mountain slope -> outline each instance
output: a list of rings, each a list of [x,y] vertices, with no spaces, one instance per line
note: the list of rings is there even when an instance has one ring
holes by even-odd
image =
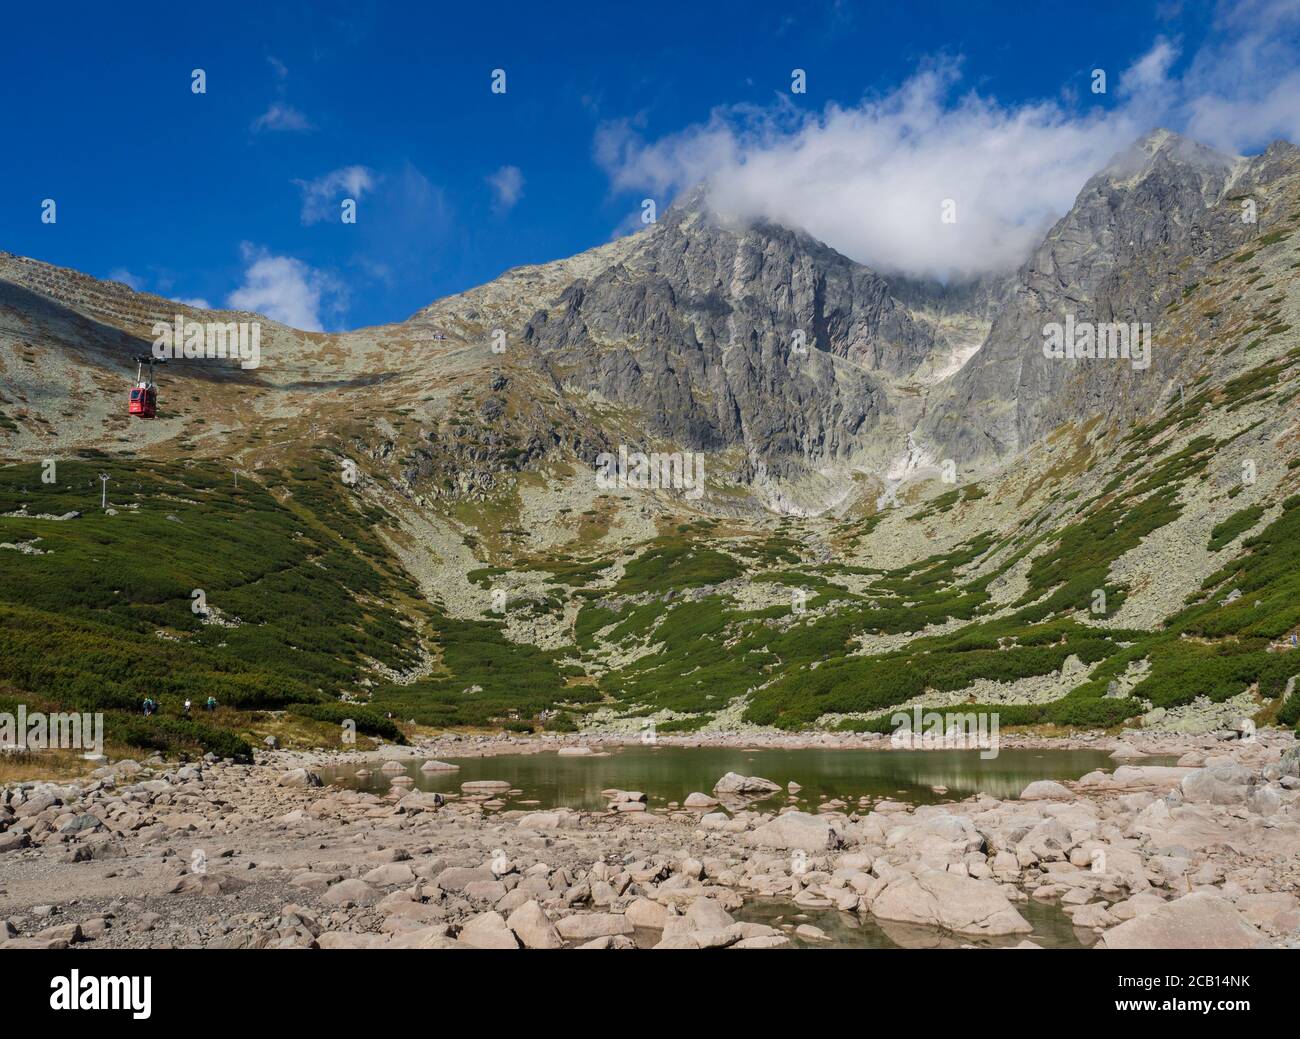
[[[1012,457],[1064,423],[1100,413],[1121,423],[1152,412],[1177,386],[1198,377],[1204,365],[1203,344],[1224,334],[1224,322],[1202,311],[1192,322],[1174,306],[1208,276],[1211,265],[1226,252],[1289,226],[1300,170],[1300,152],[1281,142],[1251,161],[1225,156],[1162,130],[1144,139],[1085,184],[1072,210],[1056,225],[1021,270],[1007,304],[998,312],[984,346],[952,381],[948,398],[936,403],[923,424],[923,437],[949,456],[964,460]],[[1125,363],[1060,363],[1041,354],[1044,324],[1064,321],[1068,314],[1083,322],[1149,322],[1155,340],[1150,369],[1137,369]],[[1257,221],[1244,222],[1242,201],[1254,201]]]
[[[143,738],[129,709],[153,688],[223,701],[208,727],[252,740],[309,711],[311,739],[338,739],[324,719],[337,709],[434,725],[543,724],[659,725],[662,731],[751,724],[885,729],[898,705],[986,704],[1008,724],[1213,726],[1244,715],[1296,723],[1300,699],[1289,693],[1298,602],[1300,157],[1286,144],[1250,160],[1226,159],[1161,132],[1094,178],[1022,270],[972,287],[892,283],[794,230],[721,224],[691,195],[646,231],[562,262],[517,270],[396,324],[339,335],[302,333],[263,321],[262,367],[175,361],[161,374],[161,419],[130,422],[123,413],[132,353],[147,350],[153,320],[215,317],[21,258],[0,256],[0,514],[1,696],[108,708],[127,741]],[[1156,335],[1151,367],[1044,358],[1042,325],[1070,313],[1082,320],[1150,320]],[[704,495],[601,486],[593,477],[596,455],[619,447],[699,450],[706,461]],[[232,628],[192,612],[194,588],[204,591]],[[178,728],[168,740],[215,747],[217,735]],[[97,510],[98,471],[108,472],[112,514]],[[44,659],[43,631],[78,649]],[[956,461],[955,484],[939,480],[944,458]],[[54,484],[40,481],[44,458],[58,463]],[[1244,200],[1256,202],[1257,224],[1240,221]]]

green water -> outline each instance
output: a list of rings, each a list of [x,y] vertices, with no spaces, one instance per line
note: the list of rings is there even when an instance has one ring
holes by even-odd
[[[369,777],[357,778],[355,765],[320,770],[324,782],[383,794],[395,775],[409,775],[420,790],[456,793],[464,781],[485,780],[509,781],[513,790],[499,795],[508,808],[544,808],[605,809],[607,802],[601,791],[608,788],[645,791],[651,808],[682,802],[692,791],[709,792],[726,771],[768,778],[784,787],[792,779],[803,788],[793,797],[785,791],[751,806],[770,809],[792,805],[813,811],[828,798],[841,798],[851,812],[861,797],[896,800],[916,804],[956,800],[981,792],[1002,798],[1017,796],[1029,783],[1040,779],[1073,780],[1092,770],[1115,767],[1106,751],[1003,749],[996,758],[983,759],[976,750],[892,751],[803,749],[764,750],[633,746],[612,749],[608,756],[562,757],[553,752],[478,758],[443,757],[445,761],[462,766],[455,772],[421,773],[419,760],[407,765],[403,773],[383,773],[374,765]],[[805,909],[786,899],[752,899],[734,914],[738,919],[782,928],[794,947],[885,949],[1013,946],[1025,938],[1045,948],[1077,948],[1096,940],[1092,933],[1076,931],[1060,907],[1030,900],[1015,907],[1033,927],[1033,934],[1008,939],[984,940],[958,936],[940,930],[887,922],[831,909]],[[828,941],[807,941],[794,934],[794,926],[807,923],[824,930]],[[1171,758],[1151,758],[1149,764],[1173,763]],[[637,937],[653,945],[657,932]],[[931,789],[937,785],[948,789],[943,795]]]
[[[651,809],[682,801],[692,792],[710,793],[720,777],[728,771],[766,778],[783,786],[793,780],[803,787],[793,799],[784,790],[768,801],[752,802],[759,808],[792,805],[814,808],[828,798],[841,798],[852,811],[860,797],[897,800],[915,804],[957,800],[981,792],[1002,798],[1017,796],[1030,782],[1041,779],[1075,779],[1090,771],[1115,767],[1105,751],[1079,750],[1002,749],[996,758],[982,759],[978,750],[893,750],[753,749],[632,746],[612,750],[609,756],[567,757],[552,752],[479,758],[444,758],[461,769],[455,772],[422,773],[417,760],[404,769],[421,791],[458,792],[461,783],[473,780],[508,781],[515,792],[501,795],[509,807],[603,809],[607,803],[600,791],[609,788],[646,792]],[[371,765],[372,776],[358,779],[354,765],[321,770],[324,782],[380,793],[388,790],[392,776]],[[946,787],[946,794],[935,793],[935,786]]]
[[[1096,942],[1096,933],[1074,929],[1069,917],[1058,906],[1030,900],[1014,906],[1033,928],[1032,934],[996,939],[982,939],[956,935],[937,929],[890,922],[829,909],[804,909],[787,900],[758,899],[749,901],[733,915],[738,919],[780,928],[796,948],[918,949],[975,947],[986,948],[1004,948],[1013,946],[1026,939],[1044,948],[1082,948]],[[829,940],[806,940],[795,934],[794,927],[800,924],[810,924],[821,929]]]

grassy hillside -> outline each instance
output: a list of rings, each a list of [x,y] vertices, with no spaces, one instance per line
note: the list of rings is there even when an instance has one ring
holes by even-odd
[[[1108,624],[1129,590],[1110,576],[1117,560],[1182,514],[1182,497],[1224,445],[1205,435],[1180,442],[1171,435],[1161,455],[1120,471],[1060,525],[1023,521],[1007,536],[985,531],[954,549],[897,569],[874,569],[814,556],[787,523],[761,533],[709,520],[684,523],[630,550],[615,579],[611,560],[531,555],[526,567],[542,577],[543,610],[573,610],[568,646],[546,650],[510,639],[501,620],[453,618],[425,599],[385,545],[396,521],[338,477],[336,461],[322,454],[289,468],[236,476],[214,460],[142,461],[91,454],[59,464],[52,484],[35,463],[0,468],[0,705],[105,711],[110,743],[245,757],[272,712],[286,711],[317,741],[335,742],[342,719],[353,718],[361,731],[401,739],[393,718],[425,725],[535,727],[542,712],[558,712],[548,726],[567,729],[597,705],[627,717],[658,716],[662,732],[702,727],[738,703],[745,721],[791,729],[824,723],[848,730],[885,730],[891,708],[906,702],[950,703],[976,683],[1010,683],[1055,676],[1071,663],[1083,677],[1053,700],[994,704],[1005,724],[1114,725],[1150,711],[1257,690],[1264,717],[1300,722],[1300,697],[1282,698],[1300,663],[1285,641],[1300,625],[1300,499],[1248,504],[1214,527],[1210,548],[1219,551],[1272,515],[1158,630],[1130,630]],[[873,523],[844,522],[829,533],[847,545],[871,537]],[[180,704],[211,695],[221,707],[183,719]],[[1009,600],[991,591],[1018,568],[1024,589]],[[951,494],[918,510],[931,517],[960,500]],[[485,586],[510,568],[497,565],[470,575]],[[161,714],[145,720],[139,708],[146,695],[162,702]],[[862,640],[893,639],[892,648],[864,653]],[[109,509],[100,509],[100,472],[109,475]],[[1105,610],[1097,612],[1093,594],[1106,590]],[[1134,674],[1117,696],[1111,684]]]
[[[0,541],[18,547],[0,551],[0,700],[106,712],[107,737],[118,743],[246,756],[259,711],[309,706],[332,705],[343,694],[361,692],[360,682],[379,664],[398,672],[420,661],[420,630],[428,610],[369,525],[382,517],[366,514],[337,479],[314,467],[239,477],[212,461],[163,463],[98,456],[58,463],[53,484],[44,484],[38,464],[0,468]],[[377,712],[349,709],[359,728],[399,734]],[[200,705],[211,694],[221,705],[214,716],[197,710],[188,722],[180,714],[185,697]],[[160,715],[145,720],[140,707],[146,695],[162,703]],[[109,510],[100,509],[100,473],[108,474]],[[210,612],[196,612],[199,590]]]

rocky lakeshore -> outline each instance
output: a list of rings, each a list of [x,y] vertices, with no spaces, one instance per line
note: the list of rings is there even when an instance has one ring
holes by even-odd
[[[129,947],[307,948],[775,948],[827,938],[803,913],[827,910],[873,918],[899,944],[999,944],[1036,948],[1023,909],[1031,899],[1057,905],[1070,917],[1082,943],[1102,948],[1300,947],[1300,747],[1289,733],[1263,732],[1245,739],[1176,735],[1085,736],[1068,742],[1021,739],[1019,745],[1111,747],[1115,766],[1067,783],[1032,782],[1016,800],[987,796],[918,807],[890,799],[827,800],[815,809],[756,810],[754,802],[781,792],[762,777],[727,774],[713,787],[657,811],[639,791],[608,789],[606,811],[505,808],[506,782],[467,782],[449,797],[415,790],[393,759],[419,758],[436,770],[443,758],[531,751],[579,756],[617,752],[618,739],[441,738],[413,748],[387,747],[367,755],[261,752],[252,766],[209,760],[188,764],[118,761],[75,783],[20,783],[0,791],[0,948]],[[386,795],[322,786],[314,769],[344,761],[394,775]],[[745,922],[742,906],[751,899],[789,901],[790,913],[775,924]],[[735,736],[745,746],[823,746],[823,739]],[[1177,755],[1177,766],[1142,764],[1150,754]],[[854,736],[854,744],[888,754],[879,741]]]

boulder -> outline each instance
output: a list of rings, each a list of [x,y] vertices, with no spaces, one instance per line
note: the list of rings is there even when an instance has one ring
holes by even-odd
[[[1266,816],[1274,815],[1282,808],[1283,802],[1282,795],[1278,790],[1270,786],[1257,786],[1250,789],[1246,801],[1249,810],[1258,814]]]
[[[413,791],[403,796],[397,806],[399,813],[408,814],[418,814],[424,812],[436,811],[443,806],[443,800],[440,794],[418,791]]]
[[[1104,933],[1096,947],[1110,949],[1239,949],[1267,947],[1268,943],[1264,935],[1249,923],[1244,916],[1225,899],[1207,892],[1195,892],[1162,904]]]
[[[1020,800],[1060,799],[1073,797],[1072,792],[1061,783],[1049,780],[1041,780],[1030,783],[1021,793]]]
[[[514,933],[500,914],[494,911],[487,911],[471,918],[464,924],[458,937],[460,942],[477,949],[519,949],[519,943]]]
[[[104,828],[102,821],[94,815],[89,813],[82,813],[75,816],[59,828],[59,833],[79,835],[98,831]]]
[[[540,831],[557,829],[561,826],[562,820],[561,815],[556,812],[533,812],[520,817],[517,824],[519,828]]]
[[[462,892],[467,884],[480,881],[496,881],[495,875],[490,868],[483,866],[477,867],[447,867],[436,875],[435,882],[443,891]]]
[[[712,898],[702,897],[694,900],[686,911],[685,918],[692,931],[720,931],[728,928],[736,922],[719,903]]]
[[[638,927],[659,930],[664,928],[667,911],[665,906],[645,898],[638,898],[626,907],[625,915],[634,927]]]
[[[744,938],[729,947],[733,950],[740,949],[759,949],[780,948],[790,944],[789,938],[781,934],[774,934]]]
[[[803,850],[810,853],[827,850],[836,846],[835,832],[825,817],[802,812],[787,812],[778,816],[770,822],[757,828],[745,837],[745,843],[755,847],[782,850]]]
[[[278,781],[278,785],[284,787],[321,787],[322,783],[320,776],[303,768],[295,768],[282,773]]]
[[[361,879],[345,879],[329,887],[320,898],[322,902],[330,905],[343,907],[352,906],[364,907],[373,905],[380,900],[380,893]]]
[[[563,942],[558,932],[546,914],[534,899],[524,903],[514,910],[506,921],[508,927],[525,947],[531,949],[550,949],[562,947]]]
[[[412,883],[416,877],[413,871],[408,865],[395,862],[376,867],[364,875],[363,880],[369,884],[381,887],[393,887]]]
[[[614,936],[602,936],[577,946],[578,949],[594,949],[599,950],[618,949],[623,950],[636,948],[634,942],[625,936],[616,935]]]
[[[951,872],[927,871],[914,876],[902,874],[889,883],[871,904],[871,911],[878,919],[939,927],[956,933],[989,937],[1032,933],[1032,928],[994,883],[980,881]]]
[[[769,780],[759,777],[745,777],[733,772],[728,772],[715,784],[713,793],[726,796],[757,797],[765,796],[780,791],[781,787]]]
[[[188,873],[175,879],[166,889],[167,894],[212,896],[231,893],[247,886],[248,881],[228,875],[216,873]]]
[[[594,913],[590,914],[577,914],[561,918],[555,925],[559,935],[567,941],[587,941],[594,938],[617,935],[631,935],[634,930],[633,924],[625,915],[609,913]]]
[[[1227,805],[1245,803],[1255,779],[1253,773],[1245,767],[1229,762],[1219,762],[1191,772],[1182,779],[1180,786],[1183,798],[1187,803],[1205,803]]]
[[[24,832],[5,832],[0,834],[0,854],[17,850],[26,847],[30,844],[30,839],[28,834]]]

